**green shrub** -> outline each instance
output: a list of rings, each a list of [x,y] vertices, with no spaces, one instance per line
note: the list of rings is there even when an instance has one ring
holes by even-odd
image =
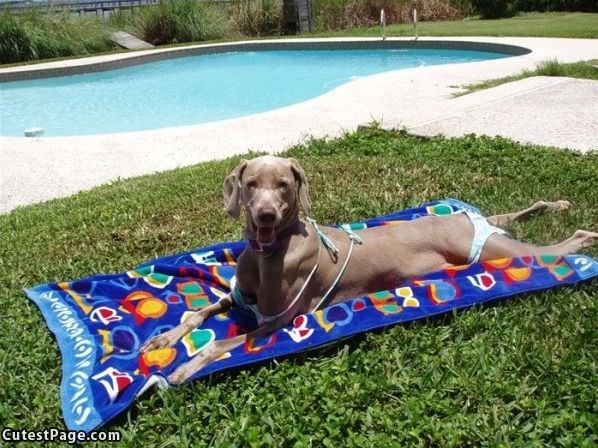
[[[101,20],[94,18],[75,18],[65,13],[44,13],[35,10],[18,16],[5,12],[0,15],[0,63],[7,63],[22,62],[32,60],[83,55],[115,49],[115,45],[111,40],[110,35],[111,31]]]
[[[517,4],[517,0],[472,0],[472,4],[476,10],[480,13],[482,19],[495,19],[515,16],[518,11]]]
[[[528,11],[546,12],[547,11],[569,11],[598,12],[598,1],[594,0],[471,0],[470,3],[474,10],[480,13],[481,17],[485,19],[493,19],[505,17],[511,17],[515,15],[519,12]],[[451,0],[457,7],[457,3],[462,4],[470,0]],[[460,8],[465,11],[465,7],[461,4]]]
[[[223,18],[214,8],[193,0],[166,0],[155,6],[143,8],[140,12],[136,25],[144,40],[155,45],[200,41],[220,38],[224,36]]]
[[[598,2],[595,0],[518,0],[518,7],[520,11],[538,11],[542,12],[547,11],[571,11],[594,12],[598,12]]]
[[[283,2],[280,0],[238,0],[233,3],[231,10],[231,21],[234,33],[247,36],[261,36],[277,34],[281,34],[283,19]]]
[[[469,16],[473,15],[475,11],[473,6],[471,0],[449,0],[449,4],[458,11],[459,11],[465,16]]]

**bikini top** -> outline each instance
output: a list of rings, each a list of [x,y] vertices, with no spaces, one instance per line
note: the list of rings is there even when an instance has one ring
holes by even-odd
[[[242,309],[250,311],[255,315],[258,325],[272,322],[286,314],[297,302],[303,293],[319,266],[319,260],[321,252],[323,246],[337,256],[339,251],[332,241],[324,234],[314,219],[307,218],[307,221],[313,225],[319,237],[318,255],[314,266],[300,290],[288,306],[281,312],[275,315],[267,315],[260,312],[257,306],[257,296],[243,293],[237,283],[231,292],[233,303]],[[362,239],[349,228],[343,226],[342,228],[349,236],[351,243],[346,259],[334,282],[311,312],[316,311],[326,301],[333,289],[337,286],[345,272],[349,261],[351,257],[354,245],[363,243]],[[284,238],[278,238],[277,241]]]

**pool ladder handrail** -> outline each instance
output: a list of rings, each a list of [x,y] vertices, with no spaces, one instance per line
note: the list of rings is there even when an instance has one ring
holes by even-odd
[[[414,7],[412,15],[414,30],[414,40],[417,40],[418,38],[418,20],[417,9],[415,8]]]

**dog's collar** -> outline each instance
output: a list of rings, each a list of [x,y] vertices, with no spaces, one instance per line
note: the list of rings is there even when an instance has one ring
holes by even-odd
[[[249,244],[251,248],[258,252],[275,252],[283,249],[282,241],[283,241],[299,231],[300,227],[300,221],[297,219],[293,224],[285,229],[277,235],[273,243],[269,245],[263,245],[256,240],[252,239],[248,239]]]

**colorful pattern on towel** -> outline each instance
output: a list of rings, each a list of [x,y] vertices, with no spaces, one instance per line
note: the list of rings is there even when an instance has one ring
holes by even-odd
[[[229,292],[234,277],[236,260],[245,247],[245,241],[218,244],[184,253],[160,258],[143,264],[131,271],[113,275],[99,275],[69,282],[41,285],[24,291],[39,307],[62,352],[63,372],[61,396],[64,417],[68,429],[90,431],[102,425],[126,409],[136,397],[153,385],[167,386],[166,376],[217,339],[227,338],[252,328],[255,324],[253,317],[237,309],[214,316],[172,348],[165,348],[142,354],[137,350],[144,341],[179,324],[192,311],[201,309]],[[587,256],[574,255],[565,257],[543,256],[496,260],[457,267],[409,280],[395,289],[377,292],[328,307],[313,314],[297,316],[290,325],[266,337],[249,341],[198,372],[195,379],[214,372],[306,350],[379,327],[423,318],[513,295],[578,282],[598,275],[598,263]],[[456,199],[428,203],[423,206],[349,225],[353,229],[399,224],[426,215],[447,215],[463,209],[478,210]]]

